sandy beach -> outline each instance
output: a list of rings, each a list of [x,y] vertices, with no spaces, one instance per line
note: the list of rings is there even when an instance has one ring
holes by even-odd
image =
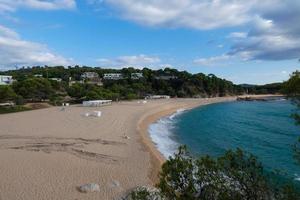
[[[152,185],[156,182],[159,169],[164,160],[163,156],[158,152],[149,137],[147,131],[149,125],[164,116],[169,115],[179,109],[188,109],[202,105],[219,102],[236,100],[235,97],[196,99],[180,99],[150,100],[146,105],[137,101],[113,103],[112,105],[98,108],[87,108],[79,106],[67,107],[63,112],[60,107],[55,107],[19,113],[0,115],[0,200],[13,199],[38,200],[48,199],[117,199],[132,188],[141,185]],[[100,192],[86,194],[78,192],[77,187],[89,183],[96,183],[100,185]],[[101,118],[84,116],[84,114],[98,110],[102,112]],[[125,140],[124,135],[131,138]]]

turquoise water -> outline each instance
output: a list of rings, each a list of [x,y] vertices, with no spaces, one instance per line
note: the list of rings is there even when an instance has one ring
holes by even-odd
[[[286,177],[296,180],[300,178],[300,167],[295,164],[291,145],[295,143],[300,133],[300,127],[295,125],[294,121],[290,116],[295,108],[289,101],[285,100],[278,101],[256,102],[234,102],[214,104],[197,108],[192,110],[181,112],[160,120],[149,128],[150,134],[153,140],[157,145],[158,149],[166,156],[171,155],[180,144],[186,144],[193,154],[202,155],[221,156],[227,149],[232,149],[241,148],[257,156],[267,170],[279,169],[284,173]]]

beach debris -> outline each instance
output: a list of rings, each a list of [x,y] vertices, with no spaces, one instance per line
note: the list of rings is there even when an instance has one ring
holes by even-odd
[[[102,113],[101,111],[94,111],[94,116],[97,117],[101,117]]]
[[[123,138],[128,140],[129,139],[131,138],[124,133]]]
[[[151,187],[141,186],[142,187],[137,187],[137,188],[133,190],[128,194],[124,197],[123,197],[119,200],[132,200],[136,199],[136,196],[140,193],[147,194],[147,197],[146,195],[145,200],[163,200],[163,199],[159,193],[159,190],[155,188]]]
[[[78,187],[78,190],[83,193],[98,192],[100,191],[100,186],[98,184],[94,183],[88,183],[90,184],[86,184]]]
[[[141,102],[144,104],[145,104],[148,102],[146,101]]]
[[[114,188],[120,188],[120,184],[119,181],[113,180],[111,186]]]

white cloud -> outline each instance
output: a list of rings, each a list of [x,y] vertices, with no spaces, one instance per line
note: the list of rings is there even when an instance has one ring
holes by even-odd
[[[224,62],[226,62],[230,59],[232,59],[232,57],[228,55],[224,54],[225,55],[211,57],[205,58],[198,58],[193,61],[194,64],[202,66],[217,66],[224,65]]]
[[[231,33],[228,38],[230,38],[234,44],[229,54],[234,55],[242,55],[242,59],[273,60],[295,59],[300,57],[300,1],[296,0],[263,0],[252,0],[250,1],[240,0],[171,0],[167,1],[163,0],[90,0],[88,1],[98,7],[111,7],[119,17],[136,22],[142,25],[164,27],[168,27],[189,28],[201,30],[215,29],[227,27],[240,27],[245,30],[246,26],[249,31]]]
[[[20,8],[26,8],[42,10],[51,10],[68,9],[72,9],[76,8],[76,1],[74,0],[26,0],[0,0],[0,12],[12,12]]]
[[[240,25],[246,23],[251,19],[249,13],[257,1],[257,0],[248,1],[238,0],[184,0],[186,1],[178,0],[171,0],[167,2],[163,0],[102,0],[105,4],[112,7],[117,10],[121,14],[123,18],[135,21],[143,25],[158,26],[185,27],[200,29],[212,29],[222,27],[228,27]]]
[[[300,27],[299,23],[291,23],[287,21],[281,21],[270,19],[265,19],[258,16],[252,23],[252,27],[248,34],[244,39],[240,40],[233,40],[234,44],[231,49],[229,53],[231,55],[243,55],[249,60],[277,60],[296,59],[300,58]],[[300,7],[294,15],[290,18],[291,22],[296,20],[292,18],[298,18],[300,21]]]
[[[24,40],[20,37],[18,33],[6,27],[0,25],[0,66],[5,67],[5,68],[23,65],[69,65],[71,61],[65,58],[50,51],[45,45],[37,43]]]
[[[245,32],[233,32],[229,34],[228,38],[237,39],[243,39],[247,37],[247,33]]]
[[[98,64],[102,66],[111,67],[126,67],[128,66],[143,67],[149,66],[160,63],[161,59],[158,57],[149,56],[141,54],[140,55],[126,56],[122,56],[110,59],[106,58],[103,58],[97,59]]]

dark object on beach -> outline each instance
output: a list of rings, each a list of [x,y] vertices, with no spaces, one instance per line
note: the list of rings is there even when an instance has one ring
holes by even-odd
[[[262,97],[256,96],[251,96],[241,97],[237,97],[237,101],[268,101],[277,100],[284,99],[284,97],[279,95],[277,96],[260,96]]]

